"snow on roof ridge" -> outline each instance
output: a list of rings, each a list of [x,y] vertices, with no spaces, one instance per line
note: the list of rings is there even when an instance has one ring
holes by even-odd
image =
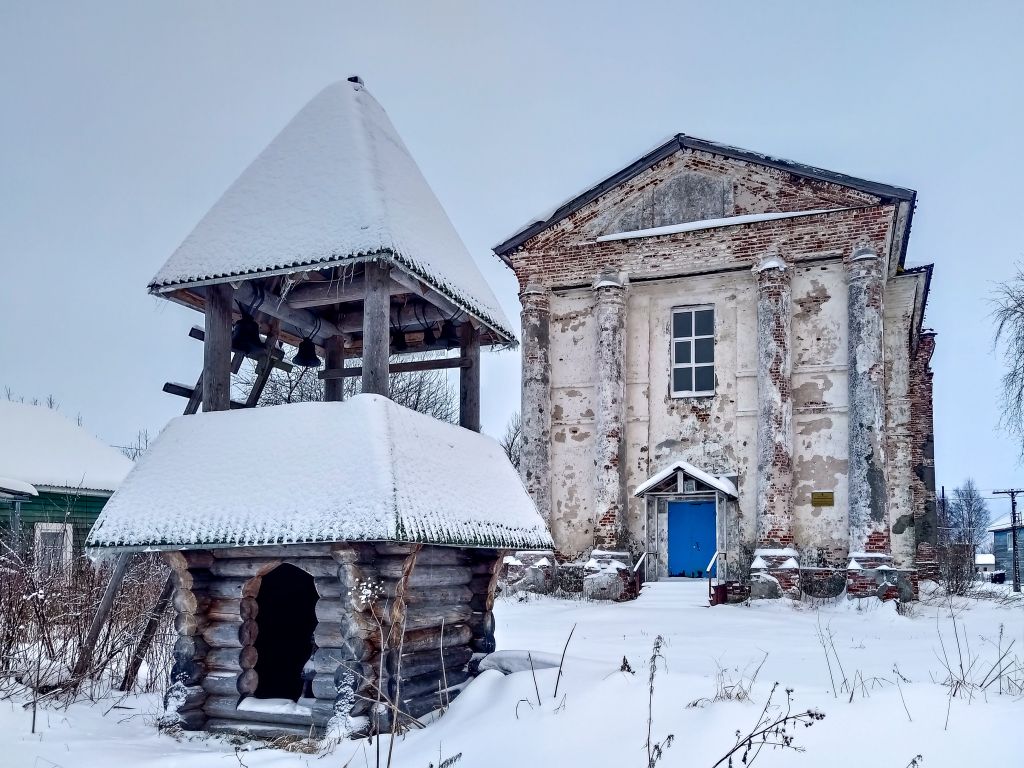
[[[5,437],[0,443],[0,475],[37,487],[60,489],[115,491],[132,467],[132,462],[116,449],[106,444],[58,411],[45,406],[0,400],[0,433]]]
[[[596,238],[596,242],[605,242],[667,235],[762,222],[802,217],[822,214],[843,212],[856,209],[854,207],[842,207],[844,208],[818,209],[806,211],[776,212],[743,215],[700,220],[672,225],[603,235]]]
[[[344,80],[325,87],[294,116],[226,190],[152,279],[148,288],[157,295],[181,287],[284,272],[320,265],[324,267],[382,258],[411,273],[514,343],[517,336],[494,294],[384,109],[361,83]]]

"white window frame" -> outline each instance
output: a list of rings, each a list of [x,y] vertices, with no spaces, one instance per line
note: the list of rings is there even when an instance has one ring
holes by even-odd
[[[67,568],[71,563],[73,555],[73,525],[68,523],[51,523],[39,522],[34,524],[34,547],[35,561],[38,567],[42,544],[42,533],[63,533],[61,557],[59,565],[61,569]]]
[[[670,338],[670,357],[669,386],[671,397],[676,398],[710,397],[715,395],[716,370],[717,362],[713,359],[710,364],[693,362],[695,354],[695,342],[699,340],[710,339],[714,351],[716,338],[715,331],[716,322],[715,313],[715,305],[711,304],[688,306],[677,306],[672,308],[670,316],[669,334]],[[685,368],[691,369],[691,383],[695,385],[696,381],[696,367],[712,367],[712,388],[708,390],[675,390],[675,370]],[[682,312],[691,313],[691,335],[686,337],[675,337],[675,315]],[[696,335],[695,312],[710,310],[712,314],[712,333]],[[676,341],[690,341],[690,363],[676,363]]]

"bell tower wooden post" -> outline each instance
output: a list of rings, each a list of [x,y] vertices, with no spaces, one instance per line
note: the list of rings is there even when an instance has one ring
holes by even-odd
[[[478,433],[481,429],[480,412],[480,340],[479,331],[469,322],[465,322],[461,329],[461,355],[464,364],[460,368],[460,426]]]
[[[325,341],[325,366],[327,370],[336,370],[344,367],[344,341],[342,336],[332,336]],[[339,402],[343,400],[343,388],[344,378],[329,378],[324,380],[324,389],[325,401],[332,402]]]
[[[390,265],[379,262],[366,262],[365,267],[365,292],[363,312],[362,371],[362,392],[389,396],[390,308]]]
[[[205,310],[204,366],[202,380],[203,391],[202,406],[204,412],[226,410],[230,408],[231,362],[231,332],[233,289],[229,284],[218,284],[207,287]]]

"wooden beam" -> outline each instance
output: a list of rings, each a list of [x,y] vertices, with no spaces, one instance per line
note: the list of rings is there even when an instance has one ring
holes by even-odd
[[[345,352],[344,347],[344,339],[339,336],[329,338],[325,344],[325,367],[329,370],[335,370],[344,369]],[[326,378],[321,375],[320,379],[325,379],[325,402],[339,402],[343,400],[343,378]]]
[[[443,320],[462,313],[462,310],[452,303],[449,299],[423,283],[414,276],[396,270],[392,273],[394,281],[422,298],[436,308]]]
[[[232,306],[233,290],[229,284],[209,285],[206,292],[203,385],[202,407],[204,411],[214,411],[227,410],[230,405]]]
[[[270,354],[275,367],[285,372],[290,372],[293,366],[284,360],[284,352],[275,346],[270,345]],[[189,331],[189,337],[201,341],[205,341],[205,332],[200,326],[192,326]],[[255,361],[260,362],[263,358],[263,353],[262,352],[244,355]],[[271,322],[272,327],[279,326],[279,321],[273,319]],[[275,342],[279,337],[279,333],[275,335]]]
[[[287,294],[286,302],[294,309],[300,309],[358,301],[362,301],[365,295],[365,278],[361,275],[347,281],[335,280],[326,281],[308,282],[298,285]],[[404,293],[408,291],[406,287],[392,280],[389,285],[389,291],[392,295]]]
[[[191,399],[195,393],[195,389],[185,384],[170,382],[166,382],[163,386],[162,390],[166,393],[180,396]],[[232,400],[230,403],[230,409],[244,409],[247,404]]]
[[[390,351],[390,265],[379,262],[367,262],[364,267],[366,281],[362,323],[363,341],[362,392],[389,396],[388,365]]]
[[[303,335],[308,335],[316,323],[317,315],[307,309],[294,309],[281,297],[268,291],[264,295],[262,304],[255,311],[277,319],[293,327]],[[314,341],[321,345],[327,337],[343,334],[341,329],[333,323],[320,317],[320,330],[314,337]],[[256,291],[248,280],[242,283],[236,294],[236,299],[246,305],[251,303],[256,296]]]
[[[275,347],[279,336],[280,328],[280,321],[274,320],[265,342],[266,355],[259,360],[255,379],[251,390],[246,399],[245,406],[250,408],[256,407],[275,366],[287,365],[287,370],[291,370],[291,365],[273,360],[273,352],[283,353]]]
[[[416,372],[441,369],[462,368],[468,367],[471,363],[469,358],[443,358],[390,364],[388,370],[389,374]],[[318,373],[318,378],[327,381],[352,377],[361,376],[363,368],[359,366],[337,368],[326,368]]]
[[[481,429],[480,416],[480,333],[471,323],[465,323],[460,327],[462,358],[469,361],[469,365],[462,367],[460,371],[460,426],[479,433]]]
[[[114,600],[118,592],[131,557],[130,553],[122,552],[117,557],[114,568],[99,605],[91,623],[89,631],[82,645],[73,670],[74,677],[81,678],[87,674],[92,666],[93,655],[99,636],[112,608]]]

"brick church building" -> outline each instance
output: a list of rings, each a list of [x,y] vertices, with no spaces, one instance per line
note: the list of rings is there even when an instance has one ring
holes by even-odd
[[[905,265],[916,192],[679,135],[506,239],[494,251],[518,276],[523,308],[522,473],[529,492],[549,522],[561,559],[586,556],[595,548],[628,551],[635,562],[644,552],[646,578],[715,575],[752,582],[755,595],[794,594],[913,595],[918,578],[933,577],[935,523],[931,359],[936,335],[922,326],[933,267]]]

